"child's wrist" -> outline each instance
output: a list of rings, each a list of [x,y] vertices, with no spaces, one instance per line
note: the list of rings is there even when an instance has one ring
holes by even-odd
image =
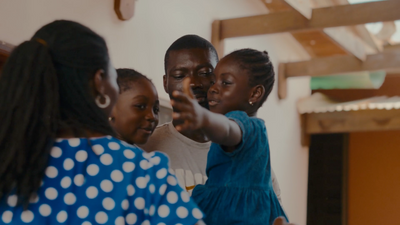
[[[206,114],[210,112],[209,111],[203,108],[202,109],[201,115],[202,119],[202,124],[201,129],[209,127],[210,123],[209,116]]]

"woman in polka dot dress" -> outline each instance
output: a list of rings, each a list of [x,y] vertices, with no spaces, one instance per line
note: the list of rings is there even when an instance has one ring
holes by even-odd
[[[111,66],[106,45],[103,39],[91,30],[77,23],[69,21],[56,21],[41,28],[32,38],[15,48],[4,68],[0,80],[0,171],[0,224],[80,224],[84,225],[105,224],[195,224],[204,216],[187,194],[177,184],[176,178],[169,172],[167,157],[160,153],[148,154],[113,137],[114,133],[107,119],[117,99],[118,93],[115,70]]]

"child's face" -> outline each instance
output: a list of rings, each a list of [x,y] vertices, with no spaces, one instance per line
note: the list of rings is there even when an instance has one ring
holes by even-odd
[[[249,99],[251,95],[251,87],[249,86],[247,73],[239,67],[236,61],[228,57],[229,58],[223,58],[217,65],[215,72],[216,79],[215,83],[210,88],[208,92],[208,98],[210,109],[213,112],[221,114],[225,114],[231,111],[239,110],[242,111],[247,111],[249,108]]]
[[[164,77],[164,89],[169,94],[171,99],[173,91],[182,91],[183,83],[184,78],[189,77],[191,78],[191,88],[199,104],[208,109],[207,92],[214,78],[213,72],[217,62],[217,56],[207,49],[195,48],[193,49],[186,49],[171,51],[169,54],[168,62],[166,66],[166,74]]]
[[[115,106],[112,112],[112,116],[114,120],[111,124],[119,135],[122,140],[132,144],[145,144],[158,124],[159,101],[157,91],[151,82],[141,77],[139,80],[131,84],[132,88],[121,93]]]

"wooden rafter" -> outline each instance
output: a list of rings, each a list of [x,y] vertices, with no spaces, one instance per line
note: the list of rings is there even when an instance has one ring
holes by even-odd
[[[335,55],[345,55],[349,53],[340,45],[321,30],[311,30],[313,31],[292,32],[291,34],[303,47],[312,58],[317,57],[323,57]],[[267,1],[261,0],[265,5],[271,13],[286,11],[295,11],[295,9],[284,0],[273,0]]]
[[[268,0],[270,1],[261,0],[266,6],[268,9],[270,13],[286,11],[290,11],[294,9],[288,4],[288,3],[283,0]]]
[[[264,34],[310,30],[332,27],[347,26],[384,21],[391,21],[400,19],[400,13],[397,12],[400,7],[400,1],[392,0],[349,5],[344,5],[312,9],[312,18],[309,20],[297,12],[290,11],[286,11],[257,16],[239,18],[223,20],[221,22],[221,39],[236,37]]]
[[[361,59],[365,60],[365,52],[363,47],[359,40],[354,40],[358,38],[351,35],[343,35],[349,33],[343,29],[339,29],[342,35],[335,34],[339,31],[336,28],[333,34],[328,29],[325,33],[322,29],[307,31],[292,32],[291,35],[299,42],[312,58],[339,55],[354,55]],[[290,10],[295,11],[292,5],[288,4],[286,0],[273,0],[267,1],[261,0],[266,6],[271,13],[275,12],[290,11]],[[279,73],[278,86],[278,96],[286,96],[287,86],[286,77],[283,76],[285,64],[280,64],[278,68]],[[342,2],[331,2],[331,0],[325,0],[325,2],[319,0],[314,2],[314,6],[318,7],[322,5],[329,6],[333,4],[348,4],[347,0],[339,0]],[[344,48],[341,44],[345,45]],[[354,44],[357,41],[359,42]],[[361,30],[363,31],[367,29]]]
[[[400,130],[400,110],[363,110],[359,111],[348,111],[325,113],[319,113],[303,114],[304,118],[304,128],[306,134],[332,133],[351,132],[377,131],[396,130]]]
[[[395,44],[397,45],[388,45],[384,46],[384,50],[387,51],[400,51],[400,44]]]
[[[368,55],[366,61],[359,61],[356,57],[352,56],[337,56],[321,58],[317,58],[305,61],[285,63],[285,71],[284,75],[287,79],[288,77],[309,76],[322,76],[343,73],[366,71],[382,70],[398,68],[400,67],[400,51],[387,51],[371,55]]]
[[[376,37],[386,43],[390,43],[390,40],[393,34],[396,33],[397,29],[395,24],[394,21],[388,21],[383,23],[383,27],[382,28],[378,34],[376,34]]]
[[[286,79],[290,77],[309,76],[323,76],[343,73],[347,73],[363,71],[388,70],[395,71],[400,68],[400,51],[392,50],[394,51],[387,51],[367,56],[365,61],[361,61],[355,57],[346,55],[344,56],[336,56],[320,58],[315,58],[310,60],[297,62],[283,63],[278,67],[278,95],[280,99],[286,98],[287,92]]]

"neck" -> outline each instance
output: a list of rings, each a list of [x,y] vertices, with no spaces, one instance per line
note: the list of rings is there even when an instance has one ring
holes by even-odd
[[[251,112],[247,113],[249,117],[257,117],[257,111],[253,112]]]
[[[257,110],[253,111],[254,110],[247,110],[245,111],[249,117],[257,117]]]
[[[192,131],[177,131],[186,137],[192,140],[200,143],[204,143],[210,141],[207,137],[202,130],[196,130]],[[174,127],[175,127],[181,123],[181,122],[174,120],[173,119],[172,123]]]
[[[105,134],[100,134],[102,133],[95,132],[85,129],[81,131],[77,132],[75,131],[71,128],[67,128],[63,129],[60,129],[57,133],[57,138],[66,138],[64,139],[71,138],[90,138],[106,136]]]

